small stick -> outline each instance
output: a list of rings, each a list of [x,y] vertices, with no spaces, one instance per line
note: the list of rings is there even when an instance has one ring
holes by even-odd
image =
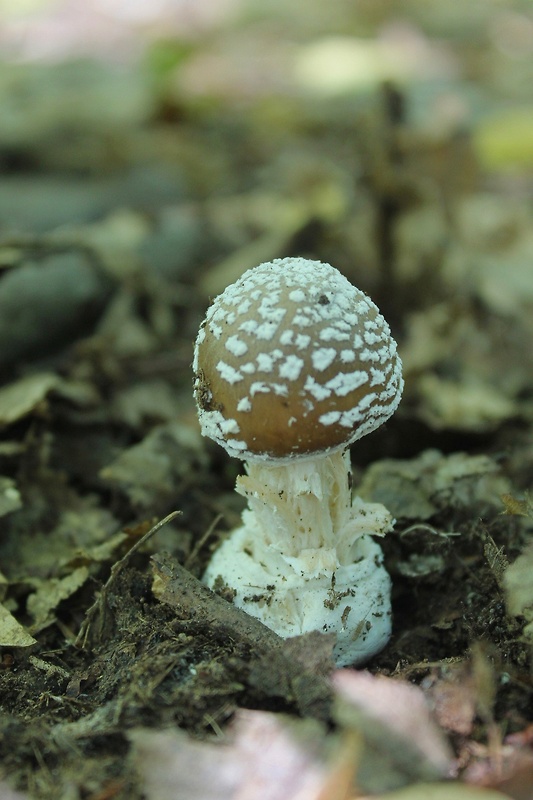
[[[124,556],[112,565],[109,578],[100,590],[94,603],[88,610],[75,641],[75,646],[84,649],[88,649],[90,638],[91,644],[103,638],[110,612],[107,597],[120,572],[128,562],[132,555],[136,552],[165,525],[170,522],[182,513],[181,511],[174,511],[158,522],[132,546]]]
[[[284,640],[258,620],[216,594],[196,578],[183,566],[166,554],[155,554],[151,558],[157,583],[154,592],[158,600],[174,609],[179,619],[194,623],[195,630],[204,625],[214,639],[232,641],[236,644],[244,644],[252,648],[256,654],[270,651],[281,646]]]

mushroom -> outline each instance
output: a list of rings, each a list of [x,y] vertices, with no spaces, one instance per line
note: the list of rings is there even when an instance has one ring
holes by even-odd
[[[196,340],[194,360],[194,389],[202,433],[222,445],[230,455],[245,460],[246,474],[237,479],[236,490],[249,501],[240,525],[214,553],[203,579],[212,588],[230,588],[235,603],[283,637],[319,630],[336,634],[334,656],[338,666],[359,664],[378,652],[388,641],[391,629],[390,578],[383,565],[382,549],[371,536],[381,536],[392,528],[391,514],[381,505],[352,498],[348,446],[386,421],[397,409],[403,386],[400,359],[388,325],[373,302],[330,265],[302,258],[284,258],[250,269],[216,298],[208,310]]]

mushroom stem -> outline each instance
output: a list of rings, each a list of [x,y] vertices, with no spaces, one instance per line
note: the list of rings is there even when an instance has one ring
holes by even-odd
[[[334,657],[338,666],[361,663],[383,647],[390,635],[390,579],[384,567],[381,548],[371,537],[383,535],[393,527],[390,513],[380,503],[366,503],[357,497],[352,500],[349,478],[350,466],[348,453],[337,452],[275,466],[253,461],[246,464],[248,474],[237,479],[237,491],[248,499],[248,507],[243,511],[241,527],[237,528],[214,554],[203,579],[212,588],[224,585],[235,591],[234,603],[262,621],[281,636],[292,636],[315,630],[336,632]]]
[[[299,556],[303,549],[337,548],[337,556],[340,563],[346,563],[350,556],[342,543],[355,538],[348,535],[347,526],[353,527],[349,452],[334,452],[333,454],[304,458],[278,466],[266,465],[260,462],[247,462],[246,467],[247,475],[237,478],[236,491],[248,499],[249,513],[254,515],[265,544],[279,550],[288,556]]]

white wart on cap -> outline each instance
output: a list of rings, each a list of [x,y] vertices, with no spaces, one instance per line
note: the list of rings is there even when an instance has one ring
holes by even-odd
[[[230,455],[248,460],[286,459],[343,449],[387,420],[397,408],[403,387],[400,359],[388,325],[373,302],[330,265],[301,258],[285,258],[266,263],[249,270],[214,300],[199,331],[194,349],[195,395],[203,434],[221,444]]]

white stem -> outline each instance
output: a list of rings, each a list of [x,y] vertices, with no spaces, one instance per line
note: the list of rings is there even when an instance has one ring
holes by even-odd
[[[247,475],[237,478],[236,490],[247,498],[249,507],[262,534],[264,544],[272,546],[287,556],[298,556],[303,549],[335,548],[341,545],[341,552],[336,554],[342,564],[349,555],[343,551],[342,542],[353,542],[353,537],[346,537],[346,528],[353,519],[352,510],[350,464],[349,452],[337,452],[330,455],[296,460],[292,463],[275,466],[266,466],[261,463],[246,463]]]
[[[247,464],[247,474],[237,480],[237,491],[248,499],[248,506],[242,514],[242,525],[234,531],[215,553],[204,575],[205,582],[212,588],[222,583],[234,590],[234,603],[261,620],[280,635],[286,637],[317,630],[336,633],[334,656],[338,666],[361,663],[382,648],[390,637],[390,579],[384,567],[381,549],[371,536],[381,536],[391,528],[392,518],[382,505],[351,498],[349,455],[343,452],[322,457],[299,459],[284,465],[272,466],[256,463]]]

